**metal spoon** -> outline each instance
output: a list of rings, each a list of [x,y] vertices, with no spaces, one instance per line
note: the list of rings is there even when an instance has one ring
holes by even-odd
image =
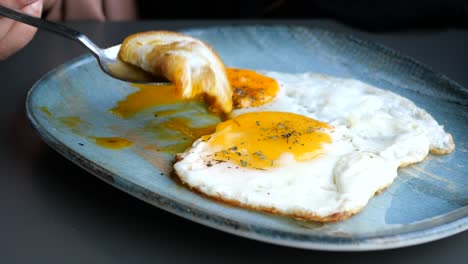
[[[28,15],[0,5],[0,15],[4,16],[17,21],[42,29],[49,31],[77,42],[88,49],[96,58],[100,67],[104,72],[113,77],[124,81],[138,83],[167,83],[167,81],[163,81],[136,67],[119,60],[117,55],[121,45],[119,45],[106,49],[101,49],[86,36],[83,34],[75,30],[60,24],[34,17]]]

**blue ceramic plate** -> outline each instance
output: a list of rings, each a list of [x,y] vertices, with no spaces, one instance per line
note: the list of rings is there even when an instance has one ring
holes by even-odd
[[[149,203],[178,215],[202,224],[237,235],[272,243],[303,248],[329,250],[368,250],[393,248],[417,244],[445,237],[466,230],[468,226],[468,178],[466,174],[468,163],[468,90],[413,60],[383,46],[340,34],[316,28],[273,26],[249,26],[245,27],[218,27],[185,31],[190,35],[205,40],[215,48],[228,66],[295,73],[311,71],[337,76],[354,78],[397,93],[410,99],[433,115],[453,135],[457,148],[453,154],[441,156],[429,156],[424,162],[400,170],[398,178],[391,187],[375,197],[361,213],[343,222],[328,224],[298,221],[287,218],[231,207],[202,197],[178,185],[169,175],[174,156],[159,152],[145,146],[165,143],[163,139],[143,128],[152,118],[151,111],[144,111],[129,119],[121,119],[108,111],[136,89],[130,85],[102,74],[92,56],[84,56],[58,67],[39,81],[30,92],[27,101],[27,113],[32,123],[46,142],[59,152],[80,166],[114,186]],[[130,138],[139,143],[120,150],[113,150],[97,146],[91,137],[106,137],[110,136]]]

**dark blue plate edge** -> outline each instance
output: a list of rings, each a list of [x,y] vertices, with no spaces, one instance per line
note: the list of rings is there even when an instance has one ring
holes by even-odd
[[[236,235],[278,245],[289,246],[306,249],[312,249],[332,251],[360,251],[390,249],[415,245],[450,236],[468,230],[468,206],[442,216],[440,220],[440,225],[427,227],[427,223],[417,223],[404,227],[405,231],[397,234],[378,234],[363,238],[359,237],[319,236],[300,234],[275,230],[253,225],[245,224],[219,216],[209,214],[201,210],[195,209],[180,202],[161,196],[131,182],[92,162],[63,144],[49,133],[46,129],[41,126],[35,116],[32,98],[39,84],[54,76],[62,68],[67,68],[95,59],[89,55],[82,55],[50,71],[35,83],[27,94],[26,101],[26,115],[41,138],[52,148],[82,168],[109,184],[133,196],[176,215],[201,224]],[[436,73],[428,67],[414,59],[401,54],[383,45],[344,34],[330,31],[316,27],[298,26],[309,29],[316,29],[350,39],[386,55],[397,56],[421,68],[427,73],[432,74],[435,79],[441,79],[453,89],[466,91],[467,89],[440,73]],[[196,30],[209,29],[210,27],[203,28],[191,28],[186,30]],[[263,26],[264,27],[275,27],[281,25]],[[238,27],[249,27],[247,26],[234,26]],[[288,26],[292,28],[297,26]]]

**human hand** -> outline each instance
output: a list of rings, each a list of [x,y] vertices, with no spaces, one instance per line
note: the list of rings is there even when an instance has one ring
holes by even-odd
[[[10,56],[30,42],[37,30],[36,28],[7,18],[1,17],[0,20],[0,60],[3,60]],[[40,17],[42,12],[43,4],[43,0],[0,0],[0,4],[6,7],[12,8],[36,17]]]

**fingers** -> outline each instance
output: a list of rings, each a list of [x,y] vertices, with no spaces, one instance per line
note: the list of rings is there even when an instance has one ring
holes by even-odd
[[[13,20],[6,18],[0,18],[0,40],[4,38],[8,32],[15,22]]]
[[[38,0],[0,0],[0,4],[5,5],[3,6],[8,7],[16,10],[20,10],[29,5],[37,1]],[[5,18],[0,18],[0,39],[2,39],[7,33],[9,29],[13,26],[14,22],[13,20]]]
[[[22,23],[17,22],[13,22],[12,20],[4,18],[0,20],[0,61],[8,57],[17,51],[25,46],[32,38],[36,32],[36,28],[27,25]],[[16,1],[8,0],[0,0],[0,3],[7,5],[14,8],[14,5],[19,6],[26,4],[26,5],[21,7],[18,11],[34,16],[39,17],[42,12],[42,0],[20,0]]]

